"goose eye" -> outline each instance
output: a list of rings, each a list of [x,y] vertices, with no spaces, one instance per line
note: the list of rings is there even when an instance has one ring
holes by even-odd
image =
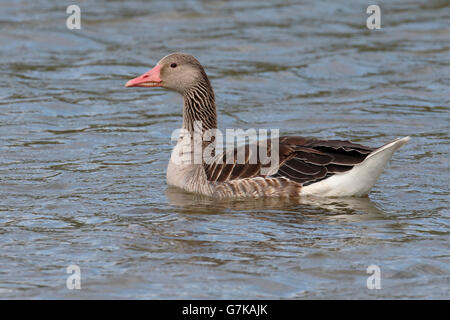
[[[173,63],[169,66],[172,68],[176,68],[177,66],[177,64],[175,63]]]

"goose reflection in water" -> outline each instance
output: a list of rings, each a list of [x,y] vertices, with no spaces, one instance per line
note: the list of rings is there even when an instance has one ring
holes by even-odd
[[[189,213],[218,214],[233,211],[245,212],[248,211],[262,211],[276,215],[279,210],[287,211],[304,215],[313,215],[324,214],[324,217],[331,217],[335,219],[342,219],[348,221],[360,221],[381,219],[385,218],[384,212],[380,209],[371,201],[369,197],[355,198],[356,197],[338,198],[306,197],[288,198],[235,199],[222,199],[220,200],[205,196],[186,192],[178,188],[169,186],[166,190],[166,195],[171,205],[181,208],[184,213]]]

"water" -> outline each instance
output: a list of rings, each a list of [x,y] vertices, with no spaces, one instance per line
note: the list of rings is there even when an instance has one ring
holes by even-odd
[[[450,8],[447,1],[380,1],[382,30],[371,31],[366,28],[366,1],[320,1],[190,1],[183,3],[164,1],[80,1],[82,30],[66,29],[66,2],[37,0],[0,2],[0,151],[0,298],[284,298],[449,298],[450,279],[449,140]],[[410,135],[413,140],[397,152],[368,199],[331,199],[318,202],[303,202],[271,200],[220,202],[195,196],[165,186],[165,170],[172,146],[170,135],[181,123],[181,98],[160,89],[124,88],[124,83],[152,67],[162,57],[177,50],[194,54],[205,67],[216,91],[220,128],[280,128],[280,134],[351,140],[376,147],[394,138]],[[66,289],[67,267],[73,263],[81,267],[81,290]],[[367,266],[374,264],[381,268],[381,290],[367,290]]]

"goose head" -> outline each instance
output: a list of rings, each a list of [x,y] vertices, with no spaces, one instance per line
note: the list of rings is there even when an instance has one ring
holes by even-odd
[[[138,77],[128,81],[125,86],[128,87],[162,87],[179,93],[183,95],[200,83],[205,82],[209,85],[209,81],[202,66],[196,58],[191,55],[183,53],[173,53],[161,59],[152,69]]]

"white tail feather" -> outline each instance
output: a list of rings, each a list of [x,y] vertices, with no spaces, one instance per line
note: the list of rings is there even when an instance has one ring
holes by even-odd
[[[301,195],[310,195],[332,197],[361,196],[367,195],[385,168],[387,163],[391,158],[394,152],[410,140],[409,136],[392,141],[369,154],[364,161],[354,166],[351,170],[344,173],[336,174],[326,179],[310,185],[303,187]]]

